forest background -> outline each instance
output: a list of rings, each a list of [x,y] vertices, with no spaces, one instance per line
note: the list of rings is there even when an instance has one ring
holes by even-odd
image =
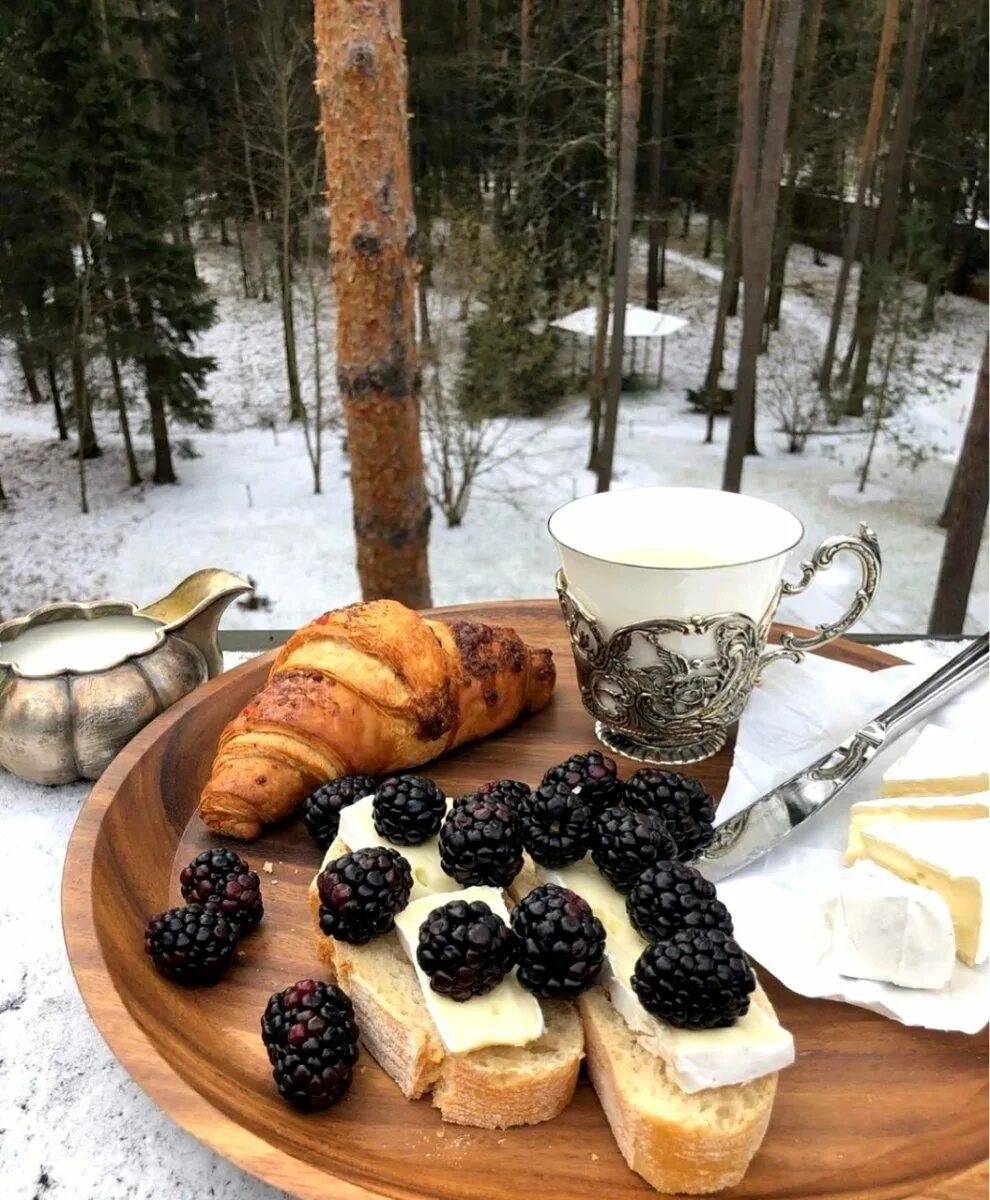
[[[553,564],[542,521],[557,503],[598,487],[683,483],[746,489],[795,508],[813,539],[868,518],[887,550],[888,578],[870,621],[885,630],[986,628],[987,12],[977,0],[699,0],[431,0],[406,7],[409,133],[416,219],[418,392],[423,460],[403,463],[430,496],[417,580],[394,574],[394,594],[425,602],[551,593]],[[304,0],[11,0],[0,22],[0,617],[55,599],[109,593],[146,600],[207,560],[252,574],[261,597],[239,622],[285,627],[370,589],[355,564],[348,447],[335,350],[336,306],[329,284],[327,166],[320,137],[312,6]],[[607,336],[605,314],[629,300],[688,320],[666,345],[664,381],[658,384],[655,347]],[[582,306],[595,310],[597,335],[583,341],[560,335],[551,321]],[[827,590],[806,618],[824,616],[837,601]]]

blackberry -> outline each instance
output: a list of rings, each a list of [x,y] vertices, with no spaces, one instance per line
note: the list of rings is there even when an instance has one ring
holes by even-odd
[[[324,934],[352,944],[364,944],[378,934],[390,931],[394,926],[394,917],[408,902],[412,884],[411,866],[396,849],[373,847],[354,850],[330,862],[318,875],[317,884],[321,905],[319,911],[320,928]]]
[[[239,925],[228,920],[217,905],[210,903],[205,905],[191,904],[151,916],[145,929],[143,946],[162,976],[184,985],[213,985],[220,979],[230,965],[239,934]]]
[[[381,836],[398,845],[417,845],[437,834],[447,811],[444,793],[432,780],[415,775],[387,778],[375,792],[373,807],[375,829]]]
[[[323,1110],[339,1100],[349,1088],[358,1054],[358,1033],[351,1001],[338,986],[310,980],[303,980],[271,996],[261,1020],[261,1031],[279,1093],[294,1106],[306,1111]]]
[[[591,855],[594,862],[613,886],[625,892],[646,867],[659,859],[665,859],[676,853],[676,846],[662,819],[654,813],[635,811],[617,806],[606,809],[596,817]]]
[[[434,909],[420,926],[417,959],[420,967],[428,975],[433,990],[459,1003],[486,993],[499,984],[514,964],[516,952],[516,938],[505,922],[482,901],[456,900]]]
[[[367,775],[353,775],[327,781],[304,800],[304,821],[307,831],[321,848],[327,849],[337,837],[341,809],[375,792],[376,781]]]
[[[644,768],[635,772],[625,784],[624,802],[628,807],[641,811],[653,811],[662,817],[677,846],[676,858],[682,861],[690,861],[709,845],[714,836],[714,803],[711,796],[697,779],[654,768]]]
[[[524,847],[536,862],[547,867],[554,868],[578,861],[591,845],[594,829],[595,806],[584,790],[574,791],[565,782],[543,783],[522,805],[519,817],[520,831]]]
[[[508,779],[485,782],[480,786],[477,794],[484,796],[496,796],[507,803],[514,811],[518,811],[522,803],[532,795],[532,790],[528,784],[520,781]]]
[[[202,852],[183,869],[179,877],[181,893],[185,900],[199,904],[215,903],[229,920],[236,922],[243,933],[256,926],[264,914],[259,877],[239,855],[227,848],[214,848]]]
[[[592,985],[601,973],[605,947],[605,929],[584,899],[569,889],[551,883],[536,887],[523,898],[511,913],[511,927],[519,940],[517,979],[528,991],[541,998],[572,998]]]
[[[717,899],[715,886],[688,864],[661,860],[645,868],[631,886],[626,899],[626,907],[630,920],[639,933],[649,941],[666,939],[682,929],[721,930],[731,937],[733,933],[732,918],[723,902]]]
[[[504,888],[509,886],[522,866],[522,844],[514,812],[507,801],[495,794],[467,796],[458,800],[442,825],[439,838],[439,851],[443,871],[463,886],[488,885]]]
[[[590,750],[584,753],[573,755],[563,762],[549,769],[544,775],[542,784],[562,783],[573,789],[579,786],[588,798],[593,798],[601,808],[610,803],[618,803],[623,783],[618,779],[616,763],[596,750]]]
[[[654,1016],[680,1028],[705,1029],[730,1026],[749,1009],[749,994],[755,989],[755,977],[746,956],[735,941],[724,930],[681,929],[670,938],[650,945],[638,959],[631,980],[633,989],[646,1010]]]

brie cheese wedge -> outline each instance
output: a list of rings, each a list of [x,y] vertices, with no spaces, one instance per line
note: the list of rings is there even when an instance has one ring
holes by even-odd
[[[351,850],[380,846],[397,850],[409,863],[414,878],[409,900],[414,901],[433,893],[457,891],[460,887],[459,883],[443,871],[440,862],[437,836],[433,837],[418,845],[404,846],[393,843],[378,833],[375,827],[372,806],[374,797],[369,795],[341,810],[338,837]],[[329,850],[324,858],[323,867],[330,860]],[[453,800],[448,798],[448,812]]]
[[[988,771],[988,756],[985,746],[976,744],[973,739],[956,734],[935,725],[927,725],[907,752],[883,773],[881,784],[881,796],[927,796],[944,795],[957,796],[990,790],[990,775]]]
[[[603,982],[613,1006],[639,1038],[643,1048],[663,1060],[676,1084],[686,1093],[744,1083],[778,1071],[794,1062],[794,1038],[769,1014],[752,1001],[748,1010],[732,1027],[707,1030],[683,1030],[656,1019],[641,1006],[630,981],[636,962],[647,945],[628,920],[624,896],[611,885],[588,858],[569,866],[554,870],[538,867],[540,882],[551,882],[568,888],[583,896],[606,929],[606,970]]]
[[[990,818],[967,821],[931,821],[915,823],[880,822],[863,827],[861,835],[865,852],[870,860],[907,881],[932,889],[943,897],[950,911],[955,933],[957,957],[971,966],[984,961],[990,951],[988,912],[988,871],[990,867]]]
[[[842,976],[887,982],[906,988],[939,989],[948,984],[955,962],[956,942],[948,904],[938,892],[906,881],[866,859],[843,871],[833,911],[832,964]]]
[[[412,902],[396,916],[395,925],[401,943],[414,968],[428,1010],[448,1053],[464,1053],[492,1046],[524,1046],[539,1038],[544,1033],[544,1021],[539,1002],[519,984],[513,972],[488,992],[461,1003],[434,991],[427,976],[419,966],[416,955],[420,925],[433,910],[454,900],[484,901],[494,913],[509,924],[509,914],[500,890],[493,887],[479,886],[457,890],[455,894],[445,893],[428,895]]]
[[[990,792],[963,796],[920,796],[888,797],[855,803],[850,810],[849,838],[844,860],[848,865],[863,857],[861,831],[866,825],[880,821],[910,822],[936,820],[971,820],[990,816]]]

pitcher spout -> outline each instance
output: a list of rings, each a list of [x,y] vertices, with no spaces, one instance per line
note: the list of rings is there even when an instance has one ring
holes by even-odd
[[[160,621],[165,625],[166,633],[173,632],[197,647],[204,656],[210,679],[222,670],[222,659],[217,632],[220,619],[231,601],[236,597],[253,591],[252,585],[242,577],[223,569],[205,568],[189,576],[166,596],[138,610],[138,614]]]

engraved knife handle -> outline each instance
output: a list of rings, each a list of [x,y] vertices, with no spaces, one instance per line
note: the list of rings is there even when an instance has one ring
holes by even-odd
[[[876,727],[884,744],[889,744],[916,725],[932,712],[946,703],[979,679],[986,678],[990,656],[990,637],[984,634],[926,679],[876,717],[869,725]]]

